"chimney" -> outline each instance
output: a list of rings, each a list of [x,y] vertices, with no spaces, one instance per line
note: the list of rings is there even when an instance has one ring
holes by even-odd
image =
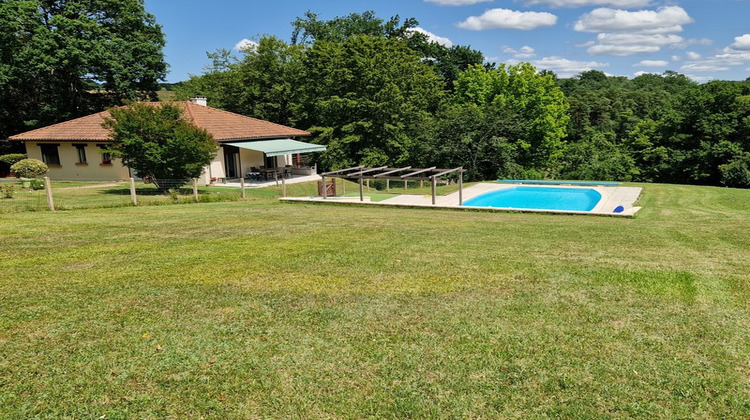
[[[203,106],[207,106],[207,98],[202,96],[197,96],[191,99],[192,104],[193,103]]]

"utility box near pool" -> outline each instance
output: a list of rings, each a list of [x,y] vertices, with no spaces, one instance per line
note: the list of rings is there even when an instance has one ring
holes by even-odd
[[[326,180],[325,191],[325,197],[331,197],[336,196],[336,185],[335,180]],[[318,196],[323,196],[323,182],[319,180],[317,184],[318,188]]]

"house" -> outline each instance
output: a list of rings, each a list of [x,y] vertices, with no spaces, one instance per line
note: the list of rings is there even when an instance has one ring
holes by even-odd
[[[208,131],[219,144],[219,151],[211,164],[204,169],[200,182],[207,184],[217,180],[237,178],[251,172],[251,168],[284,168],[298,174],[314,174],[314,168],[306,167],[306,153],[326,150],[324,146],[302,142],[294,139],[311,135],[305,131],[221,110],[207,106],[205,98],[196,98],[190,101],[176,103],[184,107],[187,118],[195,125]],[[110,142],[110,130],[101,126],[105,119],[110,117],[109,111],[105,111],[11,136],[8,140],[25,142],[28,157],[41,160],[49,166],[48,176],[52,179],[118,180],[134,176],[131,169],[125,166],[117,159],[110,156],[104,149]]]

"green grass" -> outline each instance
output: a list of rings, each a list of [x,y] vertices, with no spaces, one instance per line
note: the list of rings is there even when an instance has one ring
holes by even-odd
[[[644,185],[640,213],[633,219],[322,205],[276,202],[279,189],[251,190],[245,201],[169,206],[151,206],[0,215],[4,247],[0,268],[0,418],[158,418],[338,417],[579,418],[622,417],[657,418],[747,418],[750,414],[750,190],[682,186]],[[310,195],[309,186],[298,186],[300,195]]]
[[[129,186],[128,182],[97,182],[53,181],[52,188],[55,207],[58,210],[85,209],[130,206],[131,202]],[[45,190],[25,190],[16,185],[16,191],[12,199],[0,198],[0,213],[11,213],[29,211],[49,211]],[[179,203],[194,203],[192,187],[188,185],[178,189],[179,193],[175,198],[159,192],[153,184],[145,184],[138,182],[136,186],[136,192],[139,205],[159,205]],[[240,199],[240,192],[239,188],[211,187],[199,186],[199,198],[201,202],[234,201]]]

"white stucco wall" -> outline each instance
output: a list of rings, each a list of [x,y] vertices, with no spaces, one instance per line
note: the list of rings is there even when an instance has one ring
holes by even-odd
[[[97,145],[107,143],[85,142],[77,142],[73,143],[63,142],[26,142],[26,150],[29,158],[43,160],[41,151],[40,144],[57,144],[60,165],[50,165],[47,175],[50,179],[65,180],[79,179],[84,180],[122,180],[130,177],[129,169],[123,165],[119,159],[113,159],[111,164],[103,164],[100,149]],[[85,144],[87,163],[79,163],[77,148],[73,144]]]

